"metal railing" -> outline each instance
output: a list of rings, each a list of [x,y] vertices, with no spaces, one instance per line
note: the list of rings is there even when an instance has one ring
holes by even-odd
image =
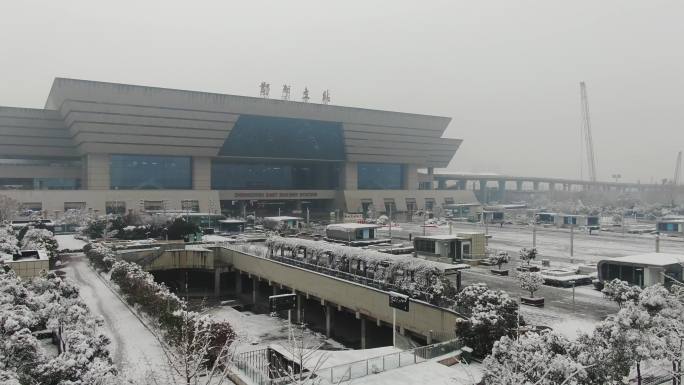
[[[463,347],[461,340],[452,340],[444,342],[433,344],[399,352],[391,353],[345,364],[319,369],[312,373],[307,373],[304,377],[315,377],[318,384],[337,384],[366,376],[425,362],[443,355],[455,352]],[[271,378],[271,373],[275,372],[269,359],[268,349],[259,349],[251,351],[239,353],[234,357],[235,366],[241,375],[249,379],[252,383],[260,385],[270,385],[288,383],[288,378]]]
[[[463,346],[461,340],[452,340],[444,342],[420,347],[405,351],[387,354],[336,366],[320,369],[315,372],[315,376],[319,379],[321,384],[337,384],[370,375],[384,372],[390,370],[421,363],[443,355],[457,351]]]
[[[254,384],[263,385],[271,385],[273,382],[270,376],[270,367],[268,353],[268,349],[259,349],[251,351],[239,353],[235,355],[234,360],[235,366],[241,374],[250,379]]]

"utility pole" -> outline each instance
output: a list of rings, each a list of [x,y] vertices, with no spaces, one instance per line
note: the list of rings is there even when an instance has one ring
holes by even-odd
[[[574,224],[571,224],[570,233],[570,253],[571,259],[574,255]],[[573,219],[574,221],[574,218]]]
[[[532,247],[535,248],[536,248],[536,223],[533,223],[532,236]]]
[[[660,238],[659,234],[656,234],[655,241],[655,252],[658,253],[660,252]]]
[[[390,245],[392,242],[392,205],[391,203],[388,207],[389,217],[389,233]]]

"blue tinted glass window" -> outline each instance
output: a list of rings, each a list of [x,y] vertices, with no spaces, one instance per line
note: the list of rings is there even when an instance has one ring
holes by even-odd
[[[358,189],[376,189],[380,190],[385,189],[403,189],[404,169],[403,165],[399,164],[373,163],[359,163],[357,171],[358,173]]]
[[[270,158],[345,160],[345,154],[341,123],[312,120],[245,115],[240,115],[218,155]]]
[[[339,165],[335,163],[322,162],[318,163],[294,163],[268,162],[250,163],[223,161],[214,160],[212,164],[212,189],[333,189],[337,187],[339,176]]]
[[[110,155],[110,184],[112,189],[192,189],[192,163],[190,157],[151,156],[138,155]]]

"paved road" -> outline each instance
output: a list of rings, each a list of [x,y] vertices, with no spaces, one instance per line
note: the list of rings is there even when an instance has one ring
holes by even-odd
[[[164,353],[159,342],[151,332],[140,322],[123,302],[110,290],[87,264],[82,255],[74,255],[66,264],[64,269],[69,277],[76,281],[80,289],[80,295],[89,307],[93,314],[102,316],[105,322],[104,331],[112,341],[111,348],[113,359],[121,371],[132,379],[142,380],[154,374],[156,378],[164,378],[165,374],[157,376],[166,371]]]

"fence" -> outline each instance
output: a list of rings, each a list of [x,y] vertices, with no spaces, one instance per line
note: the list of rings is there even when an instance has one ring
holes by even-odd
[[[354,362],[317,370],[314,375],[319,379],[321,384],[337,384],[370,375],[384,372],[390,370],[421,363],[446,354],[454,352],[461,348],[462,344],[460,340],[452,340],[450,341],[424,346],[405,351],[393,353]]]
[[[366,376],[421,363],[446,354],[455,352],[463,346],[460,340],[453,340],[420,347],[404,351],[393,353],[317,370],[308,376],[316,377],[318,384],[337,384]],[[273,371],[272,365],[269,361],[268,349],[259,349],[237,354],[234,359],[236,367],[242,376],[246,376],[252,383],[260,385],[267,385],[282,384],[287,382],[287,378],[275,379],[269,375]]]
[[[270,368],[268,354],[268,349],[259,349],[257,350],[239,353],[234,358],[235,365],[241,374],[250,379],[254,384],[263,385],[271,385],[273,382],[270,376]]]

